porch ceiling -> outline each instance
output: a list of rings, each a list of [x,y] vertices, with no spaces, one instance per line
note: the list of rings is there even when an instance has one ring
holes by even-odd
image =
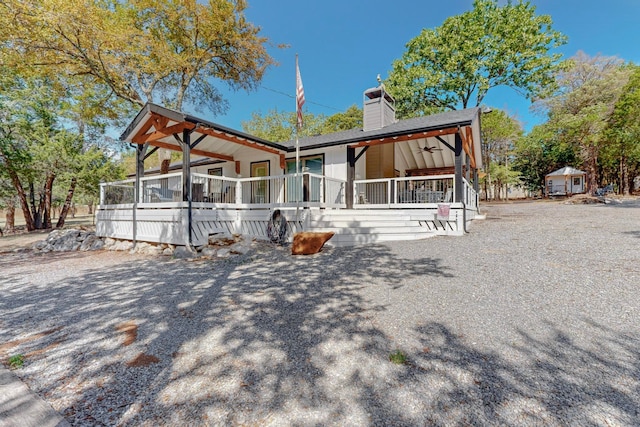
[[[455,164],[455,152],[448,147],[436,138],[420,138],[397,143],[398,152],[408,169],[417,169],[436,168],[453,167]],[[446,135],[442,137],[451,147],[455,147],[454,135]]]
[[[470,125],[444,128],[435,130],[412,132],[401,135],[393,135],[364,140],[351,145],[355,148],[394,143],[398,148],[399,154],[405,162],[408,169],[455,167],[455,140],[456,134],[460,135],[462,143],[462,149],[469,157],[472,168],[481,168],[482,164],[479,126],[475,123]]]

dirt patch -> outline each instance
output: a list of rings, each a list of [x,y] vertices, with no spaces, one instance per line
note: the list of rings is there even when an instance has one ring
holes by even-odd
[[[133,359],[125,364],[129,367],[142,367],[161,362],[158,357],[144,353],[140,353]]]
[[[137,340],[137,333],[138,325],[133,321],[129,321],[120,324],[116,326],[116,330],[125,334],[125,339],[122,346],[128,346]]]
[[[34,350],[25,354],[25,358],[27,359],[31,359],[35,357],[40,356],[53,349],[59,346],[62,342],[62,340],[58,341],[56,341],[50,344],[43,348]]]
[[[51,329],[32,335],[28,337],[10,341],[2,344],[0,344],[0,355],[4,355],[14,348],[22,344],[34,341],[44,337],[52,334],[62,329],[62,326],[55,328]]]

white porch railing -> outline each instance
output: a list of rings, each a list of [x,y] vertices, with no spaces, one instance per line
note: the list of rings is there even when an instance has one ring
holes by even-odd
[[[238,180],[234,178],[193,173],[191,174],[192,190],[192,201],[217,204],[229,204],[234,205],[238,203],[237,197]]]
[[[135,179],[131,179],[108,183],[100,183],[100,204],[105,205],[112,205],[133,204],[135,200]]]
[[[422,176],[398,178],[359,180],[354,181],[354,208],[377,208],[400,207],[418,207],[422,205],[445,202],[454,202],[454,175],[439,175],[431,177]]]
[[[231,208],[311,207],[328,207],[335,208],[346,207],[345,196],[346,181],[309,173],[263,177],[241,178],[232,178],[192,173],[191,178],[191,202]],[[141,195],[140,203],[147,204],[183,202],[182,173],[160,175],[140,179]],[[135,195],[135,179],[101,184],[101,205],[113,205],[134,203]]]
[[[467,180],[463,178],[464,191],[463,200],[466,206],[475,210],[477,210],[479,203],[478,195],[471,184]]]
[[[145,177],[141,178],[141,196],[140,203],[155,203],[178,202],[182,201],[182,174],[178,172],[159,176]]]

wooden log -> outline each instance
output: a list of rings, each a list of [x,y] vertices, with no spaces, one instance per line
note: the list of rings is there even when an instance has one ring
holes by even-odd
[[[299,232],[294,235],[292,247],[292,255],[308,255],[318,253],[324,245],[335,233],[333,232]]]

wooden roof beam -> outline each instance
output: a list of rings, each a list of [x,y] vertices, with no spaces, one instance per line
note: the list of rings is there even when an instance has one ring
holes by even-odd
[[[156,129],[154,133],[140,135],[133,138],[133,142],[139,144],[147,142],[151,143],[171,135],[179,133],[187,129],[191,129],[195,128],[195,124],[188,122],[181,122],[175,124],[171,126],[165,127],[161,129]]]
[[[190,149],[191,153],[197,155],[204,156],[212,158],[215,158],[227,161],[235,161],[235,159],[231,156],[226,155],[207,151],[198,149]],[[182,148],[176,145],[171,144],[158,141],[150,142],[150,145],[175,151],[182,151]],[[141,142],[137,144],[142,144]]]
[[[152,114],[150,117],[142,126],[136,133],[132,139],[132,141],[140,138],[143,137],[156,122],[155,114]]]
[[[464,151],[470,158],[471,165],[475,170],[476,166],[476,161],[472,151],[473,149],[471,142],[470,135],[468,131],[471,128],[466,127],[464,132],[460,128],[460,134],[462,141],[462,147]]]
[[[198,128],[197,131],[198,132],[222,139],[226,141],[241,145],[262,151],[277,155],[282,154],[278,150],[253,143],[221,131],[217,131],[213,129],[207,128]]]
[[[466,129],[467,138],[469,142],[471,154],[471,166],[476,169],[476,161],[475,156],[476,152],[475,151],[475,147],[472,130],[470,126],[467,126]]]
[[[354,148],[384,144],[398,142],[407,141],[438,136],[454,134],[458,132],[458,127],[447,128],[438,130],[415,133],[398,136],[386,137],[373,140],[366,140],[349,146]]]

